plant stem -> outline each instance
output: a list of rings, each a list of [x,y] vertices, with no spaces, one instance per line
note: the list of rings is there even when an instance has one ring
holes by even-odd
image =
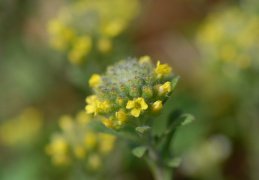
[[[151,171],[155,180],[172,180],[172,169],[161,165],[159,164],[157,163],[159,162],[154,161],[147,157],[146,160],[147,164],[148,164]]]

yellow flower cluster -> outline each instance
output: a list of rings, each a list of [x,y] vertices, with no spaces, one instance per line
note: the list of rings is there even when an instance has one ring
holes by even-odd
[[[132,19],[138,14],[139,4],[138,0],[97,0],[80,0],[73,3],[59,12],[58,16],[50,21],[48,25],[48,31],[50,35],[50,42],[55,49],[68,53],[68,57],[71,62],[75,64],[81,64],[91,51],[98,51],[104,54],[109,52],[112,48],[112,40],[123,32],[129,24]]]
[[[111,152],[114,146],[115,141],[115,137],[109,134],[99,133],[90,128],[89,124],[91,120],[89,116],[84,112],[79,112],[74,119],[71,116],[65,115],[60,118],[59,125],[62,130],[62,132],[57,133],[52,136],[50,144],[46,147],[46,151],[52,158],[53,163],[57,165],[66,165],[70,163],[73,159],[77,159],[85,162],[86,169],[91,170],[95,170],[99,169],[102,165],[103,158],[109,153]]]
[[[40,111],[34,108],[30,107],[31,108],[27,108],[19,115],[18,116],[8,120],[1,123],[0,124],[0,140],[4,145],[11,146],[27,145],[37,140],[38,135],[39,135],[42,128],[43,121],[43,117]]]
[[[210,15],[204,25],[202,26],[200,31],[198,32],[197,39],[199,45],[206,58],[214,60],[223,62],[242,69],[250,67],[255,63],[258,63],[257,57],[259,35],[258,31],[259,27],[259,17],[250,13],[247,13],[241,9],[235,8],[227,9],[225,11],[216,13]]]
[[[87,104],[85,108],[87,113],[96,116],[98,116],[106,127],[118,129],[127,124],[137,121],[133,119],[146,115],[160,112],[164,104],[173,90],[172,81],[177,77],[172,74],[172,68],[167,64],[161,64],[159,60],[156,66],[152,65],[150,56],[143,56],[137,60],[133,58],[118,63],[108,68],[106,73],[102,75],[93,74],[89,81],[89,85],[93,88],[94,94],[87,97],[86,102]]]

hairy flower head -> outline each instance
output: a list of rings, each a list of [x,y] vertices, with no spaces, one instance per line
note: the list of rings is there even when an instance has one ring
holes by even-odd
[[[101,82],[97,86],[93,87],[93,94],[87,97],[86,112],[98,117],[106,127],[118,129],[132,122],[137,118],[148,115],[153,111],[159,112],[170,95],[173,90],[172,84],[171,82],[176,76],[172,74],[170,65],[162,64],[159,62],[156,67],[151,63],[151,58],[147,56],[142,56],[139,60],[135,58],[130,58],[124,61],[122,61],[112,66],[108,67],[106,73],[100,75]],[[110,105],[101,111],[98,108],[100,102],[106,102]],[[94,100],[87,100],[92,98]]]

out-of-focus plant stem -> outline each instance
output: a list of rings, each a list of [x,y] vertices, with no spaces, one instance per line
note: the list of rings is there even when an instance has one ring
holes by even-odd
[[[146,135],[146,142],[148,142],[147,147],[148,147],[147,152],[148,152],[145,157],[145,161],[146,161],[153,176],[155,180],[172,180],[172,168],[169,167],[165,165],[165,163],[162,158],[161,152],[158,151],[155,147],[155,146],[150,139],[151,136],[148,132]]]
[[[148,156],[145,159],[152,173],[155,180],[172,180],[172,169],[163,165],[163,163],[156,152],[152,149],[150,147],[149,152]]]

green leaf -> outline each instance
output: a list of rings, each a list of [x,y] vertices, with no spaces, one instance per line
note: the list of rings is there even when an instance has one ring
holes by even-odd
[[[174,168],[179,166],[181,162],[181,158],[177,157],[175,158],[174,158],[168,161],[167,164],[169,167],[173,167]]]
[[[189,114],[183,114],[182,117],[183,118],[181,124],[182,126],[192,123],[195,119],[193,115]]]
[[[177,76],[174,78],[173,79],[171,82],[172,91],[173,90],[174,90],[180,78],[181,77]]]
[[[146,152],[147,151],[147,147],[145,146],[141,146],[134,148],[132,151],[133,155],[134,155],[139,158],[143,157],[143,156]]]
[[[151,129],[151,127],[149,126],[138,126],[138,128],[137,126],[135,130],[140,133],[143,134],[147,131]]]

